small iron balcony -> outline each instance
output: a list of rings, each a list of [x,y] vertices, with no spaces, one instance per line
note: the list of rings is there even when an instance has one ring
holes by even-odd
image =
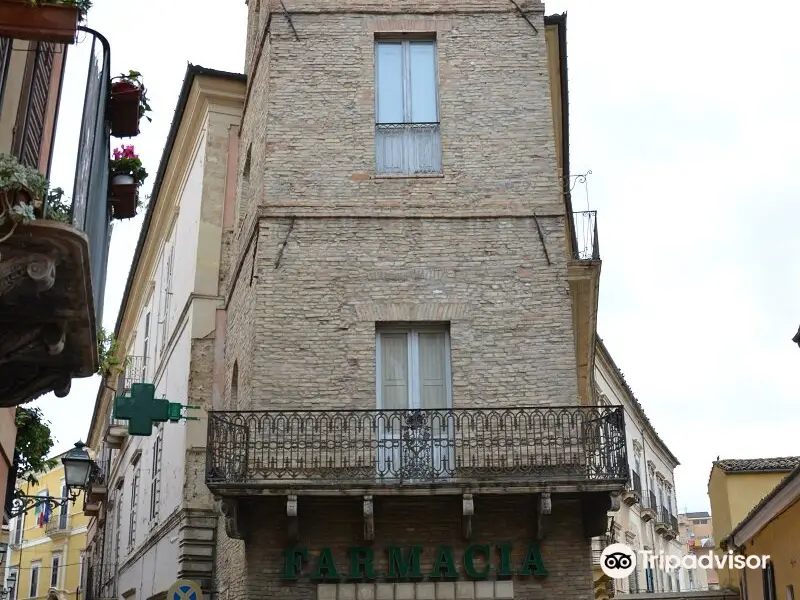
[[[220,495],[234,495],[256,489],[334,489],[393,489],[397,487],[472,486],[532,489],[594,489],[601,491],[621,488],[628,476],[623,413],[620,407],[564,407],[525,407],[502,409],[400,410],[314,410],[237,412],[211,411],[209,415],[206,485]]]
[[[600,260],[598,227],[597,224],[597,211],[580,211],[572,213],[573,227],[574,236],[573,239],[573,258],[577,260],[594,261]]]

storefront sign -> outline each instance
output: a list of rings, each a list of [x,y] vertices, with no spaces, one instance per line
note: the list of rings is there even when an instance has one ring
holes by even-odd
[[[379,552],[370,547],[351,547],[344,556],[335,557],[331,547],[323,547],[313,555],[304,546],[285,549],[284,579],[292,581],[307,575],[312,581],[329,582],[346,580],[353,581],[374,581],[382,579],[390,581],[451,580],[466,578],[475,580],[488,579],[492,573],[499,579],[523,576],[546,577],[547,573],[538,545],[534,543],[529,544],[522,560],[517,564],[512,564],[512,545],[508,543],[495,544],[476,544],[469,546],[457,560],[451,547],[443,545],[431,551],[433,568],[423,573],[422,566],[423,547],[419,546],[402,547],[390,546]]]

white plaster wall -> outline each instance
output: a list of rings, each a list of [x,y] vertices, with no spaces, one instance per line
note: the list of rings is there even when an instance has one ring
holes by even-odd
[[[595,381],[601,395],[613,404],[624,406],[628,457],[631,470],[637,472],[641,480],[643,501],[647,501],[647,495],[650,489],[654,490],[658,500],[658,492],[655,479],[647,481],[647,463],[652,460],[656,471],[661,473],[672,489],[671,500],[672,514],[677,517],[678,511],[675,493],[674,476],[675,464],[662,449],[660,444],[645,428],[644,422],[638,414],[638,410],[628,399],[627,392],[618,385],[612,372],[605,370],[605,365],[598,359],[595,370]],[[660,534],[655,533],[653,521],[646,523],[641,519],[641,502],[629,507],[623,504],[618,512],[609,514],[622,529],[617,540],[623,543],[631,543],[626,539],[625,532],[632,532],[635,536],[633,544],[636,550],[642,550],[646,546],[652,547],[654,552],[674,556],[680,560],[687,552],[681,540],[666,541]],[[664,576],[660,577],[654,576],[656,591],[670,591]],[[677,573],[681,592],[688,588],[688,577],[684,569]],[[646,583],[643,568],[639,575],[639,585],[643,590]],[[634,440],[638,441],[642,448],[637,464],[637,455],[634,448]],[[627,582],[623,582],[621,591],[627,591]]]
[[[130,589],[137,589],[136,598],[148,598],[168,588],[176,579],[178,560],[178,546],[177,541],[171,542],[178,534],[177,524],[136,560],[128,565],[124,570],[120,571],[118,582],[118,592],[120,596]]]

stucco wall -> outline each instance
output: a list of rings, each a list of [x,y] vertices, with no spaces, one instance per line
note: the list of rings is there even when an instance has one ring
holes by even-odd
[[[800,592],[800,498],[794,504],[772,521],[747,544],[746,555],[764,556],[768,555],[774,566],[776,598],[788,598],[786,586],[793,586],[795,599]],[[745,570],[747,581],[747,600],[764,600],[761,570]]]
[[[709,482],[709,494],[713,523],[713,535],[718,554],[720,555],[719,544],[748,514],[786,475],[786,473],[725,473],[716,465],[712,470]],[[720,586],[738,589],[740,573],[726,568],[717,569]]]

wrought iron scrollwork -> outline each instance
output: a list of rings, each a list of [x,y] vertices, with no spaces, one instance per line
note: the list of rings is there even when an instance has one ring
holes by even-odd
[[[206,479],[209,487],[298,482],[317,485],[338,482],[366,485],[458,482],[464,480],[528,483],[539,481],[626,481],[628,473],[624,419],[621,407],[540,407],[391,410],[210,411]]]

